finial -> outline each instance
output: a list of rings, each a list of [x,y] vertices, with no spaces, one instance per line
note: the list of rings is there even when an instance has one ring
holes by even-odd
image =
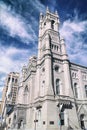
[[[40,16],[40,22],[43,18],[43,15],[41,11]]]
[[[47,12],[49,12],[49,9],[47,5],[46,13]]]
[[[41,17],[43,15],[41,11],[40,14]]]
[[[61,35],[60,39],[62,44],[65,43],[65,40]]]
[[[58,15],[57,9],[55,12],[56,15]]]

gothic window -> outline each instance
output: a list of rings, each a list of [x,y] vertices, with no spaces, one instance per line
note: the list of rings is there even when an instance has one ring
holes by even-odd
[[[14,116],[14,120],[16,120],[16,113]]]
[[[17,81],[19,80],[15,79],[15,83],[17,83]]]
[[[57,47],[57,52],[58,50],[58,45]]]
[[[54,25],[55,21],[53,19],[51,22],[51,28],[54,29]]]
[[[60,94],[60,80],[58,79],[56,79],[56,93],[57,95]]]
[[[87,98],[87,85],[85,85],[85,92]]]
[[[21,119],[18,123],[18,129],[23,128],[23,120]]]
[[[58,72],[59,72],[59,66],[56,65],[55,67],[55,71]]]
[[[72,77],[74,77],[74,71],[72,74]]]
[[[9,125],[11,122],[11,118],[9,118]]]
[[[43,72],[45,72],[45,68],[43,66],[42,71]]]
[[[76,98],[78,98],[78,94],[77,83],[74,83],[74,93]]]
[[[12,78],[12,82],[14,82],[14,78]]]
[[[81,114],[80,117],[80,124],[82,129],[85,129],[84,122],[84,114]]]
[[[29,92],[27,84],[24,90],[24,104],[28,104],[28,96]]]
[[[8,79],[8,84],[10,80],[10,76]]]
[[[54,45],[52,44],[51,48],[52,46],[52,50]]]
[[[62,125],[64,125],[64,112],[61,112],[60,123]]]
[[[77,73],[76,72],[72,72],[72,78],[77,78]]]
[[[54,50],[56,50],[56,45],[54,45]]]

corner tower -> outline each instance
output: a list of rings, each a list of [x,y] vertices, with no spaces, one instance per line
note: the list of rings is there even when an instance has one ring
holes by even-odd
[[[68,56],[66,52],[66,48],[64,39],[62,38],[61,37],[59,31],[59,24],[60,24],[59,20],[59,16],[56,10],[55,13],[51,13],[47,7],[46,13],[44,16],[41,12],[40,14],[39,29],[38,47],[38,51],[37,68],[37,78],[36,80],[37,84],[37,88],[36,93],[37,93],[41,96],[43,92],[40,91],[43,91],[44,91],[44,94],[48,94],[55,95],[56,91],[55,85],[56,79],[53,77],[58,75],[55,76],[55,72],[54,71],[56,64],[60,64],[56,66],[59,67],[60,67],[62,72],[65,67],[66,71],[64,72],[64,76],[67,77],[66,74],[68,74],[67,82],[68,84],[69,83],[68,86],[70,86],[69,67],[67,61],[68,63]],[[42,90],[42,87],[40,86],[45,86],[44,89],[45,90]],[[59,77],[62,74],[58,74]],[[64,62],[65,60],[64,64],[63,66],[63,60]],[[66,88],[67,86],[67,84],[66,83]],[[57,62],[57,63],[54,62],[58,61]],[[43,71],[44,69],[44,73]],[[69,93],[68,91],[67,93]],[[67,71],[69,72],[66,72]],[[68,80],[69,78],[69,81]]]
[[[61,55],[62,57],[62,59],[68,59],[68,57],[66,53],[66,49],[64,41],[64,39],[60,37],[59,30],[59,24],[60,24],[59,20],[59,16],[56,10],[55,13],[51,13],[47,7],[46,14],[44,17],[42,13],[40,13],[40,17],[39,28],[39,39],[38,52],[39,50],[38,55],[38,59],[42,58],[44,54],[46,49],[49,49],[53,56],[57,55],[57,57],[61,59]]]

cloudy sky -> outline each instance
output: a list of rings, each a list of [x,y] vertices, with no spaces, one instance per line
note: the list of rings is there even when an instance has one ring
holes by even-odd
[[[38,34],[38,27],[39,15],[41,11],[44,15],[45,13],[46,7],[48,6],[52,13],[56,10],[57,10],[60,17],[60,32],[65,39],[67,48],[67,52],[69,56],[70,61],[73,62],[83,65],[87,66],[87,15],[87,0],[0,0],[0,97],[1,99],[1,94],[4,83],[6,76],[9,72],[17,71],[20,72],[23,65],[28,63],[29,57],[33,55],[37,55]]]

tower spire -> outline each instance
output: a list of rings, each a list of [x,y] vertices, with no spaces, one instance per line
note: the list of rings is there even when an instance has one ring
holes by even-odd
[[[58,11],[56,9],[55,14],[58,15]]]
[[[46,12],[49,12],[49,9],[47,5]]]

